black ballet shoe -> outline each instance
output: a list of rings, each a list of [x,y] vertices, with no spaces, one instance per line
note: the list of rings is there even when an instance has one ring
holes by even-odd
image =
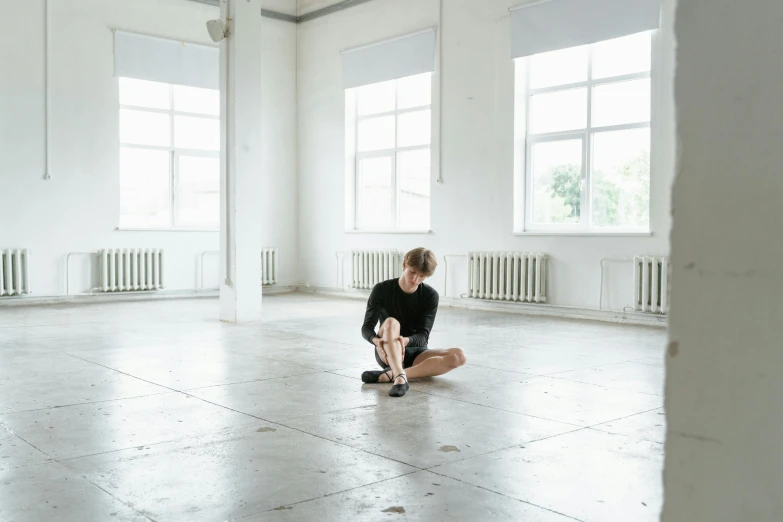
[[[361,378],[364,383],[378,383],[382,381],[379,381],[380,377],[385,374],[390,373],[390,370],[385,370],[381,371],[367,371],[363,372]],[[391,380],[387,382],[392,382]]]
[[[404,396],[409,389],[409,385],[406,374],[403,373],[393,378],[391,382],[395,382],[397,378],[402,377],[406,381],[402,384],[394,384],[388,392],[389,396],[396,397],[400,397]]]

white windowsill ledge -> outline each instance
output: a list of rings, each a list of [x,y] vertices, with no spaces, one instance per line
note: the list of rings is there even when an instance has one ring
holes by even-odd
[[[584,237],[651,237],[655,234],[651,231],[647,232],[586,232],[564,231],[526,231],[522,232],[514,232],[513,235],[518,236],[561,236]]]
[[[430,230],[346,230],[345,233],[352,234],[430,234],[433,232]]]
[[[126,231],[149,232],[210,232],[217,233],[221,231],[218,229],[184,228],[166,227],[149,228],[133,227],[123,227],[119,226],[114,229],[117,231]]]

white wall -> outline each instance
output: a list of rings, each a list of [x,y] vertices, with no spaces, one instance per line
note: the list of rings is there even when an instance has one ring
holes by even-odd
[[[299,283],[298,218],[297,133],[296,68],[296,24],[264,17],[261,22],[262,38],[261,70],[262,74],[261,93],[261,109],[262,162],[259,171],[264,180],[264,189],[261,195],[262,213],[261,233],[263,246],[280,248],[280,285],[293,285]],[[295,0],[287,0],[288,7],[283,11],[289,13],[295,11]],[[281,0],[277,0],[277,7],[284,7]]]
[[[783,192],[783,102],[780,97],[783,74],[781,22],[783,5],[779,0],[754,1],[752,10],[732,0],[680,0],[677,15],[677,68],[676,95],[680,161],[674,190],[673,257],[673,286],[666,396],[668,430],[664,479],[665,495],[664,522],[779,521],[783,510],[783,468],[781,400],[783,396],[783,312],[780,261],[783,257],[783,207],[780,203]]]
[[[442,35],[442,170],[444,183],[432,186],[432,235],[349,234],[344,232],[343,99],[340,50],[439,24],[439,0],[375,0],[332,15],[298,25],[298,66],[301,283],[330,288],[337,285],[337,263],[334,252],[360,248],[396,248],[402,250],[424,245],[437,253],[442,264],[431,282],[443,294],[444,267],[441,256],[483,249],[541,251],[552,255],[550,303],[585,308],[598,308],[601,258],[668,254],[670,184],[673,175],[672,38],[672,0],[665,0],[662,35],[661,99],[670,101],[658,107],[651,195],[652,237],[513,236],[514,102],[514,69],[510,54],[510,8],[519,0],[444,0]],[[605,307],[620,309],[632,303],[631,263],[610,263],[607,269]],[[448,297],[466,291],[465,259],[450,259]]]
[[[373,235],[344,233],[344,116],[340,50],[430,26],[439,26],[439,0],[375,0],[298,26],[265,18],[263,80],[265,156],[259,170],[269,188],[260,195],[265,215],[259,227],[265,245],[281,248],[280,283],[335,287],[338,281],[335,252],[365,247],[408,249],[423,244],[441,255],[441,267],[431,283],[443,293],[444,254],[462,254],[473,249],[540,250],[552,255],[551,303],[596,309],[601,258],[667,253],[672,139],[658,139],[658,161],[653,173],[651,215],[653,238],[513,236],[513,64],[509,57],[509,8],[516,0],[449,0],[444,2],[443,38],[442,185],[432,183],[432,235]],[[160,247],[168,252],[167,288],[192,289],[200,286],[199,260],[203,251],[219,249],[218,233],[115,231],[119,215],[117,82],[112,73],[112,27],[207,43],[204,21],[217,16],[217,8],[183,0],[73,0],[51,4],[51,178],[43,181],[43,0],[24,2],[1,0],[3,9],[17,20],[0,38],[3,73],[0,77],[0,159],[4,203],[0,207],[0,248],[26,247],[32,251],[31,281],[34,296],[64,294],[66,253],[110,247]],[[607,270],[605,307],[621,308],[630,302],[630,263],[610,263]],[[82,292],[92,284],[86,257],[72,259],[71,292]],[[664,16],[664,100],[670,93],[671,16]],[[451,259],[449,297],[465,291],[465,260]],[[218,256],[209,254],[205,264],[205,286],[217,285]],[[659,136],[671,135],[671,107],[660,107]],[[279,0],[264,6],[293,13],[293,0]],[[329,4],[300,2],[299,9],[310,10]]]
[[[0,183],[3,201],[0,205],[0,248],[28,248],[31,252],[31,286],[34,297],[65,294],[65,257],[68,252],[89,251],[110,247],[142,247],[165,248],[167,257],[166,284],[170,290],[196,289],[200,284],[199,260],[203,251],[219,249],[218,232],[142,232],[116,231],[119,215],[118,132],[118,96],[116,80],[113,76],[113,28],[210,44],[204,22],[219,15],[217,7],[181,0],[85,0],[51,1],[50,25],[51,103],[51,180],[43,181],[44,41],[44,0],[0,0],[0,8],[13,21],[0,35],[0,137]],[[270,178],[269,191],[262,196],[269,218],[262,227],[264,243],[281,248],[281,281],[284,285],[297,281],[297,259],[295,190],[295,105],[295,28],[271,21],[268,25],[271,49],[264,56],[270,79],[262,95],[269,102],[271,118],[263,123],[275,129],[268,159],[259,169]],[[72,257],[70,293],[82,292],[91,286],[88,256]],[[205,286],[216,286],[218,278],[217,255],[206,256]]]

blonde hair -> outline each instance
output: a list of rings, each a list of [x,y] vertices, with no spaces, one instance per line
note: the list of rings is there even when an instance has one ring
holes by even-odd
[[[429,277],[434,273],[437,266],[437,259],[433,252],[427,249],[419,247],[407,252],[404,257],[403,264],[420,274]]]

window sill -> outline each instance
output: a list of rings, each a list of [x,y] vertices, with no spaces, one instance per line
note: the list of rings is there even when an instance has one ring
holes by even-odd
[[[651,231],[645,232],[624,232],[620,231],[616,232],[591,232],[569,231],[553,231],[534,231],[514,232],[513,235],[518,236],[562,236],[585,237],[651,237],[655,234]]]
[[[345,233],[350,234],[430,234],[433,232],[430,230],[346,230]]]
[[[125,231],[148,232],[212,232],[216,233],[221,231],[218,229],[192,228],[159,227],[151,227],[147,228],[139,227],[125,227],[119,226],[114,229],[117,231]]]

